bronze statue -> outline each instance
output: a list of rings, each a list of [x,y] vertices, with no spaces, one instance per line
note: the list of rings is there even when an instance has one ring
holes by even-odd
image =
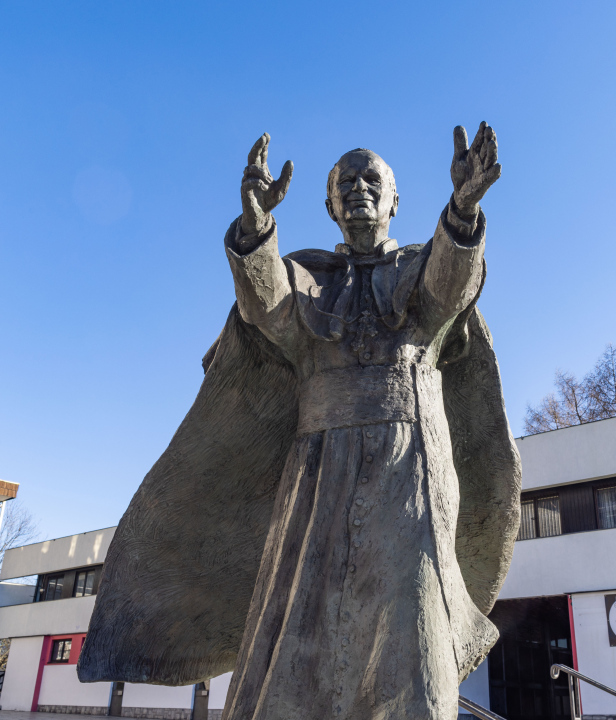
[[[163,455],[148,474],[121,521],[109,551],[92,621],[79,664],[79,679],[188,684],[234,669],[223,720],[244,720],[449,718],[456,718],[458,684],[480,663],[499,635],[487,616],[507,573],[519,522],[520,463],[506,418],[497,364],[488,329],[475,305],[485,278],[485,218],[477,203],[500,175],[495,132],[483,122],[470,148],[463,127],[454,129],[453,192],[429,244],[400,247],[387,233],[399,203],[392,171],[378,155],[360,148],[343,155],[328,177],[326,207],[345,239],[334,251],[306,250],[280,258],[272,211],[287,193],[294,168],[289,161],[276,182],[267,168],[269,135],[262,135],[250,152],[242,184],[242,212],[224,239],[238,298],[222,334],[204,358],[205,378],[197,399]]]

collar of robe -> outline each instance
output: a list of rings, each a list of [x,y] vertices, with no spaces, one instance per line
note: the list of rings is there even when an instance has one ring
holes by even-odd
[[[357,254],[352,247],[345,243],[340,243],[336,245],[335,252],[346,255],[351,263],[357,265],[370,265],[381,264],[391,262],[395,259],[394,251],[397,251],[399,247],[395,239],[388,238],[375,248],[372,253],[366,254]]]

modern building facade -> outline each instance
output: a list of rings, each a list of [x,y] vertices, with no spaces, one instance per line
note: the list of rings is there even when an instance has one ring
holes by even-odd
[[[566,678],[562,674],[557,682],[549,677],[551,663],[565,664],[610,687],[616,688],[616,480],[616,418],[517,439],[523,470],[522,521],[510,571],[491,616],[501,633],[501,638],[486,660],[461,687],[460,693],[510,720],[559,720],[570,717]],[[582,713],[585,718],[616,718],[616,698],[581,682]]]
[[[608,686],[616,687],[616,418],[517,439],[523,467],[522,521],[511,569],[491,616],[502,636],[485,661],[460,688],[461,694],[511,720],[569,720],[570,714],[566,679],[552,680],[548,671],[552,662],[568,665]],[[12,549],[6,553],[0,576],[0,625],[0,636],[13,638],[0,703],[3,709],[75,712],[185,720],[207,718],[208,701],[210,718],[221,715],[230,675],[212,680],[209,688],[201,686],[171,687],[108,683],[80,684],[76,675],[76,664],[93,608],[103,562],[115,527]],[[616,719],[616,698],[581,684],[582,711],[586,720]],[[36,585],[18,587],[11,579],[36,575]]]
[[[7,602],[0,609],[0,638],[12,638],[0,704],[3,710],[39,711],[105,715],[109,713],[120,716],[174,720],[214,720],[221,715],[230,675],[215,679],[206,685],[175,687],[121,683],[103,683],[81,684],[77,678],[76,665],[93,609],[103,562],[116,528],[109,528],[20,547],[6,552],[0,575],[0,601],[5,593]],[[36,585],[12,584],[5,579],[36,577]]]

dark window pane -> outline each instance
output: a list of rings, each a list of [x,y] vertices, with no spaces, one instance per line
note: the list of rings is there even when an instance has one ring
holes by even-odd
[[[55,591],[53,599],[60,599],[62,596],[63,584],[63,580],[64,580],[63,576],[60,576],[56,578],[56,584]]]
[[[504,717],[508,717],[507,707],[505,693],[505,687],[499,687],[491,685],[490,688],[490,709],[494,712]]]
[[[612,487],[599,489],[596,492],[599,526],[602,530],[616,527],[616,486]]]
[[[488,655],[488,667],[490,680],[497,681],[504,681],[503,647],[502,643],[497,643]]]
[[[521,503],[521,522],[517,539],[522,540],[531,539],[536,538],[534,500],[526,501]]]
[[[74,593],[75,597],[81,597],[84,595],[84,591],[86,579],[86,572],[79,572],[76,578],[75,589]]]
[[[67,662],[69,661],[72,642],[71,640],[55,640],[52,649],[51,662],[58,663]]]
[[[53,599],[55,591],[56,578],[49,578],[48,577],[44,600],[48,600]]]
[[[530,718],[534,716],[535,704],[535,694],[533,690],[522,688],[520,692],[521,708],[521,715],[526,718]]]
[[[46,586],[43,600],[51,600],[60,599],[62,596],[63,583],[64,579],[64,575],[59,575],[49,576],[46,582]]]
[[[88,596],[92,595],[93,586],[94,582],[94,571],[89,571],[86,575],[86,580],[85,584],[84,595]]]
[[[507,718],[516,718],[521,716],[520,689],[517,687],[507,687],[506,690]]]
[[[560,512],[559,496],[554,496],[550,497],[537,499],[537,510],[539,525],[539,531],[540,537],[548,537],[562,534]]]

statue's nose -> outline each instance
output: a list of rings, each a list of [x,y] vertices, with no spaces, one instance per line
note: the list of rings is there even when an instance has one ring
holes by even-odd
[[[367,184],[361,176],[360,174],[356,179],[353,188],[353,190],[363,191],[364,190],[368,187]]]

